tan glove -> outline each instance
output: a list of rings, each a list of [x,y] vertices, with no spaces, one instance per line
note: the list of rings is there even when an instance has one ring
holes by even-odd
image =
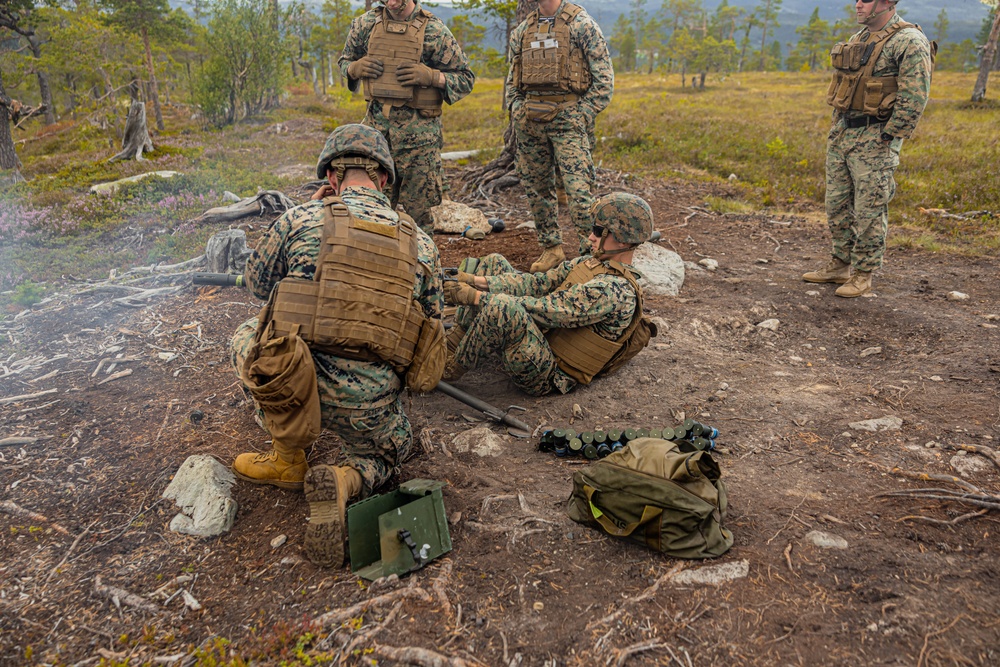
[[[347,70],[348,76],[353,79],[376,78],[380,76],[384,71],[383,62],[370,56],[365,56],[349,64]]]
[[[405,63],[397,67],[396,74],[397,79],[403,86],[420,86],[429,87],[433,86],[437,83],[439,71],[429,67],[421,63]]]
[[[475,285],[474,281],[476,276],[472,274],[459,270],[455,276],[455,277],[458,282],[470,285]]]
[[[444,283],[443,290],[447,303],[454,305],[475,305],[480,292],[470,285],[462,282],[452,281],[449,280]]]

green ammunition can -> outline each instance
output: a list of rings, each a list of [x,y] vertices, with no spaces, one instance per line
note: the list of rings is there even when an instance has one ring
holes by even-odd
[[[588,444],[583,447],[583,455],[588,459],[593,460],[599,458],[598,449],[592,444]]]
[[[568,441],[568,446],[569,454],[575,456],[580,454],[584,446],[584,444],[580,438],[574,438]]]

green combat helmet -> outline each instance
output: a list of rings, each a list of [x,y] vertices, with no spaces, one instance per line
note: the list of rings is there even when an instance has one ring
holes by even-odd
[[[598,251],[596,256],[615,254],[604,250],[604,240],[610,234],[617,242],[634,246],[649,240],[652,234],[653,218],[651,208],[641,197],[627,193],[611,193],[596,200],[591,208],[592,223],[604,229]]]
[[[381,167],[388,175],[387,185],[391,185],[395,179],[394,163],[386,140],[382,134],[373,128],[359,124],[346,124],[338,127],[331,132],[319,157],[317,165],[317,179],[326,179],[326,173],[329,168],[335,170],[338,181],[342,180],[346,169],[351,168],[361,168],[366,170],[373,182],[378,183],[377,170]]]

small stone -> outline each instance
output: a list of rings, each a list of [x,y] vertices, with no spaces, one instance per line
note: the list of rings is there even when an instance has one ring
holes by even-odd
[[[584,415],[581,406],[575,403],[573,405],[573,416],[576,418],[583,418]]]
[[[815,297],[820,295],[820,292],[816,290],[809,290],[805,292],[806,295]]]
[[[987,314],[983,316],[985,320],[991,321],[995,321],[1000,320],[1000,315],[994,314]]]
[[[758,258],[754,261],[759,264],[768,264],[769,262],[770,261],[764,258]]]
[[[933,441],[929,441],[924,444],[924,448],[931,449],[937,447],[937,443]]]
[[[795,363],[800,363],[804,361],[805,360],[801,357],[795,356],[791,356],[790,355],[789,360]]]
[[[841,433],[841,437],[848,438],[848,439],[852,437],[852,434],[848,431],[846,431]]]
[[[728,181],[737,181],[738,177],[735,173],[731,173],[727,178]]]
[[[865,628],[870,632],[874,632],[878,631],[878,627],[877,623],[873,622],[868,624],[869,625]]]
[[[968,454],[969,453],[965,450],[961,450],[956,453],[956,456],[967,456]]]
[[[654,345],[654,349],[658,351],[662,351],[667,350],[671,347],[670,346],[669,344],[662,343],[658,343]]]
[[[166,352],[161,352],[157,355],[160,360],[168,363],[177,358],[179,354]]]
[[[544,603],[543,603],[539,601],[534,603],[533,604],[533,610],[541,612],[544,608]]]
[[[944,380],[943,378],[937,375],[929,376],[929,380],[935,382],[943,382]]]
[[[858,355],[862,358],[882,353],[882,349],[879,345],[875,347],[870,347],[865,349]]]
[[[287,556],[283,557],[279,563],[280,565],[291,566],[307,562],[304,558],[296,554],[294,554]]]
[[[743,282],[744,281],[740,278],[736,277],[729,277],[724,279],[724,282],[735,285]]]
[[[171,520],[169,528],[175,532],[203,537],[217,536],[230,530],[237,512],[237,504],[230,492],[235,480],[233,473],[213,457],[206,455],[192,455],[183,463],[163,493],[163,498],[173,500],[182,511]]]
[[[287,541],[287,535],[281,534],[271,540],[270,544],[272,549],[276,549],[284,545]]]
[[[451,444],[457,452],[470,452],[481,457],[499,457],[505,452],[504,440],[487,427],[477,427],[456,435]]]
[[[757,328],[773,331],[777,331],[777,330],[781,322],[777,319],[771,318],[773,319],[767,319],[757,324]]]
[[[517,225],[515,229],[537,229],[533,220],[528,220],[530,221],[523,222]]]
[[[706,584],[715,586],[731,581],[747,577],[749,572],[749,560],[743,560],[716,565],[689,568],[681,572],[672,579],[672,583],[679,585]]]
[[[719,390],[724,391],[728,391],[730,387],[729,383],[723,382],[719,384]]]
[[[837,535],[820,531],[811,531],[805,535],[805,539],[820,548],[829,549],[848,549],[848,543],[845,539]]]
[[[448,518],[449,525],[454,525],[458,524],[461,520],[463,515],[462,511],[456,511],[451,514]]]
[[[708,271],[713,272],[717,270],[719,265],[717,260],[710,258],[703,258],[697,263],[701,266],[705,267]]]
[[[979,457],[960,456],[968,452],[960,451],[948,461],[950,465],[962,478],[967,478],[988,469],[991,465]]]
[[[852,429],[873,432],[899,430],[904,422],[901,418],[894,416],[886,416],[879,418],[850,423],[847,425]]]
[[[957,291],[951,291],[947,293],[947,299],[951,301],[958,302],[964,302],[970,299],[970,295]]]

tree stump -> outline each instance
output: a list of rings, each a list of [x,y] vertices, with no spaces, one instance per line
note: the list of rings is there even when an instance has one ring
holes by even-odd
[[[145,104],[138,100],[133,100],[127,117],[122,145],[122,151],[111,158],[107,162],[130,159],[143,160],[142,156],[143,152],[150,152],[155,149],[148,133]]]
[[[218,232],[207,241],[205,253],[207,262],[207,271],[217,273],[244,274],[247,260],[251,253],[247,246],[244,230],[230,229]]]

